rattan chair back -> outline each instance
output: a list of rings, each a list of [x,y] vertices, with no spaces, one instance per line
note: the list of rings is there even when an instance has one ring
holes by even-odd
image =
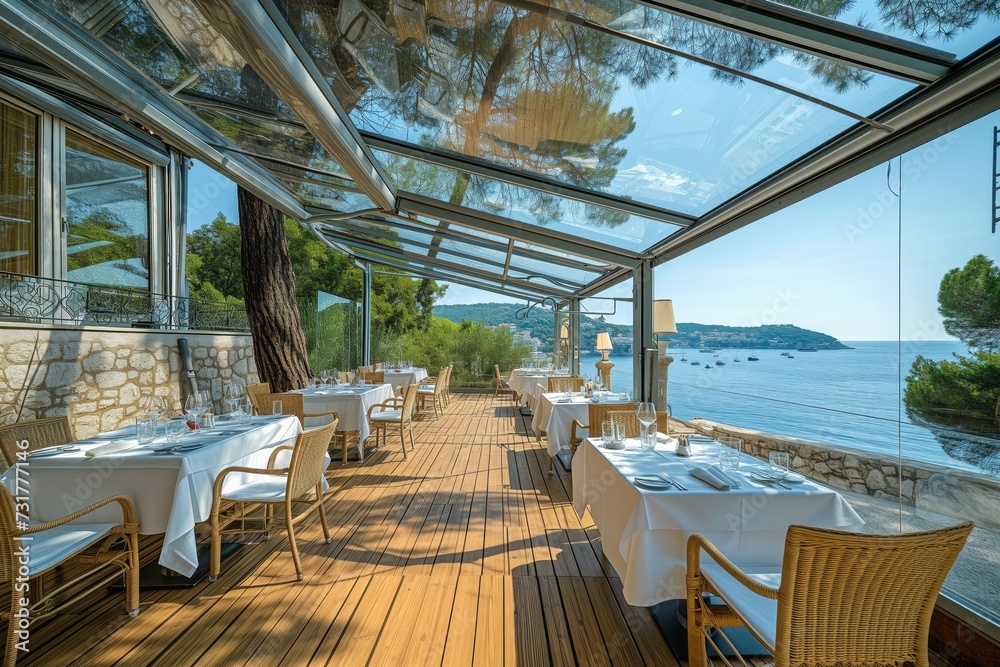
[[[612,413],[622,420],[629,429],[630,421],[634,419],[634,436],[627,433],[625,437],[639,437],[639,424],[635,414],[639,403],[588,403],[588,420],[589,433],[591,437],[600,437],[602,422],[612,420]]]
[[[384,371],[380,370],[372,371],[367,373],[365,377],[367,382],[370,384],[382,384],[385,382]]]
[[[583,378],[576,376],[552,376],[548,378],[548,392],[577,392],[581,391],[584,384]]]
[[[797,526],[788,528],[778,598],[776,642],[780,655],[775,655],[775,666],[813,664],[865,665],[910,663],[928,665],[928,631],[939,590],[973,527],[967,523],[939,530],[907,534],[871,535]]]
[[[334,419],[331,423],[301,432],[298,436],[291,458],[286,489],[286,500],[295,500],[315,489],[317,484],[321,482],[324,472],[323,462],[329,444],[339,423],[339,419]]]
[[[18,451],[31,451],[42,448],[66,444],[74,440],[68,417],[64,416],[55,417],[16,423],[0,427],[0,449],[8,466],[12,466],[16,462]],[[27,441],[26,450],[20,450],[17,443]]]
[[[274,401],[282,401],[281,411],[283,415],[293,415],[298,417],[300,422],[303,422],[304,406],[303,393],[288,392],[282,393],[269,394],[266,398],[266,406],[261,406],[265,411],[260,411],[259,414],[269,415],[273,414],[273,405]]]
[[[269,382],[263,382],[259,383],[246,385],[245,390],[253,408],[256,413],[262,415],[271,414],[271,408],[270,403],[267,399],[271,391]],[[267,404],[265,412],[265,403]]]

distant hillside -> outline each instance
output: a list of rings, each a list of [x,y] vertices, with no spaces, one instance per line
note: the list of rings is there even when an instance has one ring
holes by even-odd
[[[671,347],[684,348],[794,349],[801,347],[812,347],[820,350],[850,349],[831,336],[790,325],[766,325],[755,327],[745,327],[691,323],[678,323],[678,333],[669,336]],[[518,304],[496,303],[454,305],[434,305],[434,315],[456,322],[467,320],[493,326],[504,324],[515,324],[519,330],[530,330],[532,336],[540,340],[540,351],[551,352],[554,329],[553,310],[539,307],[533,308],[525,320],[516,319],[516,313],[523,307]],[[604,323],[587,316],[581,316],[581,350],[585,353],[595,349],[597,333],[607,331],[613,336],[632,336],[632,326]]]

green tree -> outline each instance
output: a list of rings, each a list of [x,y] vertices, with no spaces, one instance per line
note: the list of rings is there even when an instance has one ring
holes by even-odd
[[[972,258],[964,267],[950,270],[942,279],[938,293],[939,311],[944,318],[944,327],[947,332],[974,348],[995,349],[1000,343],[1000,271],[992,260],[981,254]]]
[[[212,222],[190,233],[187,240],[188,277],[197,282],[199,289],[207,290],[208,284],[226,297],[231,297],[242,300],[243,294],[240,231],[239,226],[228,221],[221,211]],[[198,258],[192,262],[192,254]]]
[[[995,432],[1000,414],[1000,354],[992,352],[1000,340],[1000,271],[992,260],[981,254],[974,256],[965,266],[948,271],[941,281],[938,294],[939,310],[943,317],[945,330],[973,348],[971,357],[956,355],[954,360],[936,361],[918,355],[907,377],[903,399],[909,414],[916,421]]]

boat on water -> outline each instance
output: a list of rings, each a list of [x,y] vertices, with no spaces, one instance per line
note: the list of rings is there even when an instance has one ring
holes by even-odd
[[[726,365],[724,364],[726,363],[722,360],[720,359],[715,361],[715,365],[720,366]]]
[[[686,353],[685,351],[684,353],[682,353],[681,361],[684,362],[688,361],[687,360]]]
[[[786,357],[791,355],[787,352],[783,352],[779,355],[781,356],[785,356]]]
[[[791,359],[795,358],[794,355],[788,354],[786,354],[787,358]]]
[[[699,349],[699,353],[707,353],[711,354],[715,352],[715,349],[711,348],[701,348],[703,349]]]
[[[732,360],[736,363],[739,363],[741,360],[738,351],[734,354],[734,359]]]
[[[796,351],[803,352],[818,352],[817,348],[811,347],[799,347]]]
[[[692,362],[691,363],[692,366],[697,366],[701,365],[700,362],[696,361]]]
[[[759,357],[758,357],[754,355],[750,355],[749,357],[748,355],[747,361],[759,361]]]

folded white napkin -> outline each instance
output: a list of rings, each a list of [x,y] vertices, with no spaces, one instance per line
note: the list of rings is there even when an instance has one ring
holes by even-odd
[[[722,470],[720,466],[714,464],[707,467],[716,477],[717,477],[726,483],[730,485],[731,488],[737,488],[743,485],[740,482]]]
[[[134,439],[123,439],[115,441],[89,449],[84,453],[88,457],[93,457],[111,454],[138,446],[138,440]]]
[[[727,491],[731,489],[731,485],[718,476],[709,468],[699,466],[689,470],[689,474],[693,477],[705,482],[718,489],[723,491]]]

